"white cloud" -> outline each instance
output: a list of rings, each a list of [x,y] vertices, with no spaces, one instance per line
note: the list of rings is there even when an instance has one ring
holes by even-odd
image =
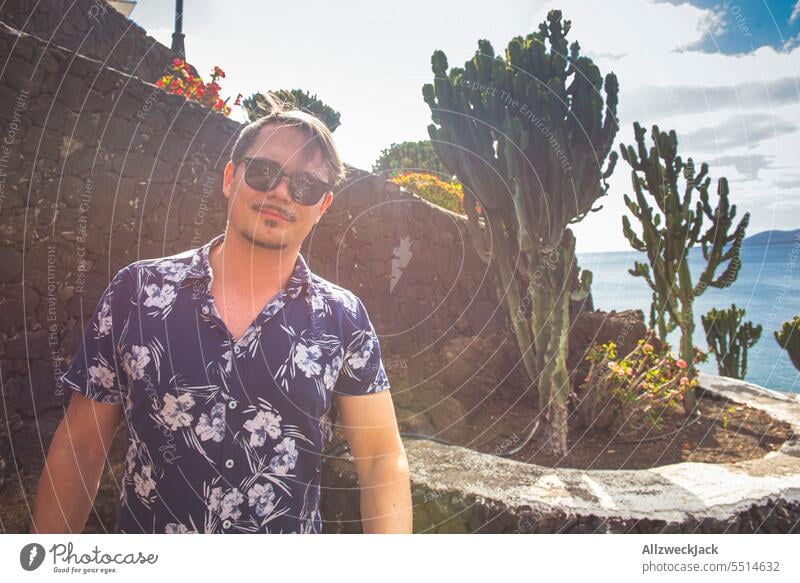
[[[794,24],[800,17],[800,0],[799,0],[795,4],[789,19],[789,24]]]

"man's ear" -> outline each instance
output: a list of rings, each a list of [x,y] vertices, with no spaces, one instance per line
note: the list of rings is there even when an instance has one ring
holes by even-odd
[[[234,167],[233,162],[229,160],[226,165],[224,169],[223,178],[223,193],[226,198],[230,198],[231,190],[231,186],[233,181],[234,173]]]
[[[316,225],[319,222],[329,206],[331,205],[333,196],[332,192],[328,192],[323,200],[323,202],[320,208],[320,213],[315,223]]]

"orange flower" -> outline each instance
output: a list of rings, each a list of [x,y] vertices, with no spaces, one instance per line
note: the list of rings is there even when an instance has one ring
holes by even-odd
[[[677,360],[676,364],[679,368],[683,369],[687,368],[687,364],[686,361],[681,358]]]

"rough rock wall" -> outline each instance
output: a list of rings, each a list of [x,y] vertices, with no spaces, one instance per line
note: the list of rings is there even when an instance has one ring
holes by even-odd
[[[10,55],[0,85],[0,170],[3,174],[0,195],[0,268],[4,308],[0,313],[0,356],[4,376],[14,377],[6,387],[6,398],[27,415],[59,403],[64,388],[55,385],[57,377],[65,368],[64,358],[72,356],[98,298],[117,271],[137,259],[160,256],[200,245],[224,226],[224,208],[218,192],[225,157],[239,124],[178,96],[169,95],[133,77],[0,24],[0,54]]]
[[[146,81],[153,82],[164,74],[165,69],[178,54],[147,35],[146,31],[133,21],[126,18],[102,0],[5,0],[0,7],[0,21],[18,30],[39,37],[50,44],[57,45],[91,58],[99,60],[108,66],[138,77]]]

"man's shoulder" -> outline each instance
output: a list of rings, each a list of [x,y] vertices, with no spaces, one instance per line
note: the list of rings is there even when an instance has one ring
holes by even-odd
[[[355,293],[316,274],[312,273],[311,279],[315,289],[323,301],[324,301],[332,308],[337,308],[342,310],[353,318],[359,317],[364,310],[362,301]]]
[[[161,257],[142,259],[133,262],[127,265],[123,270],[128,270],[134,275],[144,270],[166,274],[174,273],[177,270],[186,270],[191,264],[193,257],[197,253],[197,249],[190,249],[185,251]]]

